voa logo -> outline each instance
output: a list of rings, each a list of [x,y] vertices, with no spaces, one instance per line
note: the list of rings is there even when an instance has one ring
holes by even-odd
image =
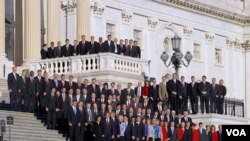
[[[240,129],[226,129],[227,135],[229,136],[233,135],[234,136],[246,136],[245,130],[244,129],[238,130]]]

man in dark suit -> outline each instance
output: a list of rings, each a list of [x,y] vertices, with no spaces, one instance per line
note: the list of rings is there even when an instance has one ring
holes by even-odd
[[[108,113],[107,112],[104,119],[103,117],[103,124],[105,129],[104,134],[105,138],[104,136],[105,139],[103,140],[107,141],[111,141],[112,140],[113,130],[114,123],[113,122],[110,118],[110,114]]]
[[[153,102],[153,104],[157,104],[157,102],[159,99],[159,86],[160,85],[156,84],[156,80],[155,79],[152,81],[153,85],[151,86],[150,87],[150,98]]]
[[[59,110],[58,105],[59,105],[58,100],[58,96],[57,98],[55,91],[56,93],[56,89],[54,88],[52,88],[51,91],[51,93],[48,93],[46,99],[47,97],[46,102],[46,110],[48,114],[47,115],[47,129],[55,129],[56,123],[56,112],[60,111]]]
[[[62,57],[62,52],[61,41],[58,41],[57,43],[57,47],[55,47],[54,52],[54,57],[57,58]]]
[[[131,53],[131,57],[132,57],[136,58],[137,56],[137,47],[133,45],[132,44]]]
[[[140,141],[144,140],[144,125],[141,121],[141,117],[139,115],[136,120],[135,129],[134,127],[135,135],[135,139],[136,141]]]
[[[178,130],[179,129],[175,128],[175,122],[171,122],[170,125],[170,127],[168,129],[168,138],[170,138],[170,141],[177,141],[178,139]]]
[[[132,84],[130,81],[127,86],[128,87],[123,90],[123,95],[122,93],[121,99],[126,99],[126,96],[129,94],[131,97],[132,98],[136,97],[135,96],[135,92],[132,88]]]
[[[98,49],[98,53],[101,53],[108,52],[108,50],[106,50],[106,46],[105,48],[102,37],[99,37]]]
[[[53,77],[55,78],[51,81],[52,85],[51,83],[52,87],[56,88],[57,91],[61,91],[62,87],[61,81],[58,80],[58,74],[54,74]]]
[[[105,50],[108,52],[110,52],[114,53],[115,49],[114,42],[110,39],[112,38],[111,35],[108,35],[107,38],[108,38],[104,43]]]
[[[86,111],[85,112],[86,114],[85,115],[86,123],[85,121],[85,126],[90,125],[88,124],[92,125],[93,121],[95,120],[95,116],[97,116],[93,113],[95,112],[91,109],[91,103],[87,103],[86,107]]]
[[[167,82],[167,90],[170,98],[170,102],[171,110],[173,110],[177,111],[178,107],[177,104],[178,100],[177,102],[178,94],[178,86],[180,82],[180,81],[176,79],[176,73],[173,73],[172,77],[173,77],[172,79]]]
[[[26,70],[22,70],[22,74],[18,79],[18,90],[19,88],[18,93],[19,91],[18,96],[18,107],[20,111],[23,106],[23,111],[28,111],[29,105],[28,101],[29,99],[28,93],[26,92],[28,92],[27,83],[27,79],[26,75],[27,71]],[[24,105],[21,104],[24,103]]]
[[[44,84],[44,94],[46,95],[51,93],[51,90],[53,86],[52,85],[52,81],[53,80],[49,79],[48,73],[46,72],[44,72],[44,81],[45,79]]]
[[[76,82],[73,81],[74,78],[71,74],[69,77],[68,87],[68,91],[69,89],[73,89],[74,92],[76,92],[76,88],[77,86]]]
[[[73,52],[73,56],[80,55],[78,49],[79,49],[78,45],[78,41],[76,40],[74,40],[74,45],[71,47],[73,47],[72,52]]]
[[[81,38],[82,40],[79,42],[77,50],[77,55],[80,55],[78,54],[82,55],[86,55],[88,51],[88,43],[85,39],[85,35],[82,35]],[[92,39],[92,36],[91,37]]]
[[[218,107],[219,93],[219,86],[220,85],[216,84],[216,78],[212,78],[212,83],[210,87],[211,88],[210,91],[210,95],[211,93],[210,98],[210,109],[211,113],[217,113]]]
[[[130,122],[129,123],[127,115],[124,115],[124,123],[125,127],[124,136],[119,135],[121,136],[121,140],[124,141],[129,141],[131,139],[132,133],[132,126]]]
[[[47,44],[43,44],[42,49],[40,51],[41,59],[47,59],[48,57],[47,48]]]
[[[96,120],[93,124],[93,129],[92,127],[93,131],[93,136],[95,140],[96,141],[103,141],[105,132],[105,128],[102,122],[101,121],[102,117],[101,119],[101,116],[97,116],[96,119]]]
[[[36,108],[35,108],[37,111],[44,112],[45,105],[45,101],[46,93],[44,90],[44,88],[45,80],[43,76],[42,78],[42,72],[43,71],[39,70],[37,71],[38,75],[34,78],[35,84],[36,99],[34,100],[36,100],[35,104]],[[39,108],[38,106],[39,104]]]
[[[141,58],[141,50],[139,45],[138,47],[137,41],[134,41],[134,45],[136,48],[136,58]]]
[[[199,141],[207,141],[206,138],[206,131],[203,127],[203,123],[201,121],[199,124],[199,130],[198,128],[199,134]]]
[[[92,78],[92,83],[88,85],[87,89],[88,91],[88,93],[89,97],[92,93],[96,93],[98,99],[99,97],[100,99],[100,89],[98,85],[96,83],[96,79],[94,78]]]
[[[121,51],[120,54],[124,55],[124,54],[126,50],[126,48],[124,51],[124,48],[123,39],[120,39],[119,44],[120,45],[118,45]]]
[[[179,100],[178,98],[179,104],[179,110],[177,112],[183,113],[183,111],[187,111],[187,105],[188,95],[187,91],[188,93],[187,86],[188,85],[185,81],[185,77],[183,76],[181,76],[181,81],[178,86],[178,94],[179,98],[178,96]]]
[[[10,93],[10,103],[11,107],[13,110],[17,110],[18,106],[17,108],[18,104],[18,89],[19,91],[18,81],[19,75],[16,73],[17,69],[15,66],[13,67],[12,68],[12,73],[10,73],[9,72],[7,81],[8,83],[8,89]]]
[[[121,54],[122,52],[121,46],[119,45],[118,44],[118,39],[116,38],[114,38],[114,53],[117,54]]]
[[[198,84],[199,83],[195,82],[195,77],[193,76],[192,75],[191,80],[192,82],[188,84],[188,95],[190,98],[191,106],[192,114],[197,114],[198,110]]]
[[[190,126],[190,124],[192,123],[188,122],[187,121],[186,126],[183,137],[183,141],[193,141],[192,138],[192,130]]]
[[[89,37],[91,38],[91,40],[88,44],[88,53],[90,54],[94,54],[98,53],[98,50],[99,46],[98,42],[95,41],[94,38],[95,40],[94,36]]]
[[[131,49],[132,49],[130,45],[129,47],[128,40],[129,39],[125,39],[125,43],[123,47],[124,56],[130,56],[131,54]]]
[[[29,112],[34,112],[34,111],[36,107],[35,108],[36,102],[36,91],[35,86],[34,75],[34,71],[30,71],[30,76],[31,77],[27,78],[27,83],[28,95],[28,99],[27,103],[29,108],[28,109]]]
[[[64,74],[62,74],[61,77],[61,85],[63,89],[63,87],[67,89],[65,90],[68,90],[69,85],[68,81],[65,80],[66,78]]]
[[[74,49],[72,45],[70,43],[69,39],[66,39],[66,43],[62,48],[62,56],[66,57],[73,56],[73,49]]]
[[[140,81],[138,81],[138,85],[139,86],[135,87],[135,93],[136,97],[139,97],[141,102],[142,98],[141,100],[142,92],[142,82]]]
[[[77,109],[77,101],[75,100],[73,100],[73,103],[69,110],[68,117],[68,122],[70,129],[70,141],[75,141],[77,137],[77,129],[78,129],[77,127],[79,122],[78,121],[79,113]]]
[[[188,123],[187,122],[193,123],[192,122],[192,118],[188,117],[188,112],[186,111],[183,112],[182,122]]]
[[[223,109],[224,97],[226,96],[227,90],[225,86],[224,85],[224,80],[221,79],[219,83],[219,91],[218,106],[218,114],[223,114]]]
[[[85,114],[86,114],[84,110],[84,104],[81,100],[78,104],[78,112],[79,110],[78,114],[79,112],[78,117],[78,130],[76,131],[79,131],[75,134],[77,134],[77,140],[75,141],[83,141],[84,137],[85,127],[86,118]]]
[[[64,86],[61,91],[61,95],[59,96],[59,100],[61,104],[61,116],[60,121],[61,125],[58,126],[61,127],[63,129],[68,129],[68,113],[70,106],[70,100],[69,96],[66,92],[66,88]]]
[[[202,82],[200,82],[199,86],[198,90],[199,89],[200,96],[201,102],[201,111],[203,115],[204,111],[204,103],[206,108],[206,113],[209,113],[209,103],[210,91],[210,87],[211,87],[210,83],[206,81],[206,76],[202,76]]]
[[[54,53],[55,49],[54,51],[55,47],[54,49],[54,42],[51,42],[50,45],[51,45],[48,49],[48,58],[55,58]]]

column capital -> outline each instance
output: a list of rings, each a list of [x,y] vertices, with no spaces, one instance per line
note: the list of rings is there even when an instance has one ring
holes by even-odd
[[[124,9],[121,13],[121,17],[123,22],[126,23],[130,23],[131,20],[133,16],[133,12],[125,10]]]
[[[192,36],[193,28],[186,26],[184,26],[183,29],[183,35],[186,37],[191,37]]]
[[[242,44],[242,46],[245,50],[246,52],[250,52],[250,41],[248,40],[246,41]]]
[[[214,33],[210,32],[206,32],[205,34],[205,38],[207,42],[207,43],[211,43],[213,41],[214,37]]]
[[[147,22],[148,20],[148,25],[149,29],[156,29],[156,28],[158,24],[158,19],[157,19],[153,17],[148,17]]]
[[[105,8],[104,4],[100,2],[93,2],[90,4],[90,8],[93,14],[98,16],[102,16],[103,12],[104,12]]]

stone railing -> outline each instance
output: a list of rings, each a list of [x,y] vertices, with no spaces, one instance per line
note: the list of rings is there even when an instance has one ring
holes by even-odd
[[[31,62],[32,70],[36,71],[36,70],[40,69],[44,71],[46,71],[50,74],[55,74],[53,73],[62,74],[75,74],[88,73],[97,72],[108,71],[112,71],[120,73],[135,75],[139,76],[143,73],[148,74],[149,68],[149,62],[150,61],[141,59],[118,55],[111,53],[102,53],[98,54],[86,55],[79,56],[75,56],[59,58],[41,60],[33,61]]]

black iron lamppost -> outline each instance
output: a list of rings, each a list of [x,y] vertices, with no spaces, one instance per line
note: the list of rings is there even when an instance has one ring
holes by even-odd
[[[161,59],[164,63],[166,67],[169,67],[172,63],[176,72],[177,78],[178,80],[179,78],[179,69],[181,68],[181,64],[185,66],[186,67],[188,67],[193,57],[191,53],[189,52],[191,51],[187,51],[184,57],[187,63],[187,64],[182,60],[183,58],[183,54],[180,49],[181,43],[181,39],[176,33],[175,35],[172,39],[171,37],[172,45],[174,52],[171,57],[169,62],[167,66],[167,64],[168,58],[169,60],[169,55],[164,50],[160,57]]]

